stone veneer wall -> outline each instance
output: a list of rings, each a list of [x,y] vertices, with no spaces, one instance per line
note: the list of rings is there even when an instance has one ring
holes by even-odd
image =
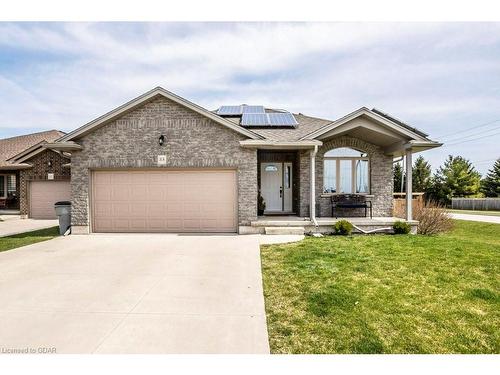
[[[92,169],[108,168],[237,168],[238,195],[238,217],[239,225],[247,225],[257,217],[257,151],[241,148],[238,142],[246,137],[178,104],[163,97],[157,97],[151,101],[77,140],[84,150],[72,153],[72,168],[71,182],[72,196],[72,226],[89,226],[89,177]],[[167,166],[157,167],[157,155],[167,155]],[[166,139],[164,146],[159,146],[158,139],[162,133]]]
[[[20,170],[19,180],[20,188],[20,215],[29,215],[29,198],[28,185],[30,181],[41,181],[48,180],[47,175],[49,173],[54,173],[54,180],[70,180],[70,168],[62,165],[69,163],[69,159],[62,156],[58,153],[50,150],[46,150],[25,161],[33,166],[32,168]],[[52,161],[52,167],[48,166],[49,161]]]
[[[342,147],[349,147],[361,150],[367,153],[369,158],[370,182],[370,194],[373,195],[372,201],[373,207],[373,216],[385,217],[392,216],[393,186],[392,161],[392,157],[385,155],[379,147],[359,139],[347,136],[341,136],[324,142],[322,146],[320,147],[316,156],[316,203],[319,204],[319,215],[325,217],[331,216],[331,209],[330,196],[322,197],[323,179],[324,154],[332,149]],[[309,197],[310,185],[306,183],[301,183],[300,190],[300,216],[305,216],[309,215]],[[309,181],[310,169],[310,160],[309,151],[304,151],[300,153],[300,171],[301,181]]]

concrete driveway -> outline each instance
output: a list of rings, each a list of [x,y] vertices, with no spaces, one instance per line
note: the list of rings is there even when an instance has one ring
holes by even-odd
[[[188,236],[160,234],[125,235],[97,235],[64,237],[0,253],[0,350],[9,349],[44,351],[53,348],[59,353],[269,353],[260,264],[258,236],[219,235],[215,236]]]

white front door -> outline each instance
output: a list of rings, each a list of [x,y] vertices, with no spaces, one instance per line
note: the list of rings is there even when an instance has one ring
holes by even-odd
[[[261,194],[266,205],[265,212],[292,212],[292,163],[272,162],[265,162],[261,164]]]

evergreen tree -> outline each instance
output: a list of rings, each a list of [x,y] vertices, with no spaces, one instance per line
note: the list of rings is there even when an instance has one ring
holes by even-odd
[[[393,179],[394,183],[393,190],[395,192],[401,192],[401,187],[403,176],[403,169],[400,163],[399,162],[393,165]],[[404,185],[403,187],[403,193],[404,191]]]
[[[450,154],[442,167],[440,167],[437,172],[434,179],[434,185],[432,188],[434,198],[446,204],[450,203],[452,197],[463,197],[473,195],[478,193],[480,185],[480,175],[472,165],[470,161],[460,156],[454,157]]]
[[[431,167],[429,163],[425,160],[423,156],[419,156],[416,160],[412,168],[412,184],[413,192],[428,192],[430,188],[431,184]]]
[[[484,193],[486,197],[500,197],[500,158],[496,160],[493,166],[488,172],[485,178],[481,182],[481,186],[480,190]]]

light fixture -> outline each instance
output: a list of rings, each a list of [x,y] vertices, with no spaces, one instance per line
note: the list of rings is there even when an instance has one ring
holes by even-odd
[[[164,144],[165,140],[165,136],[163,134],[159,136],[158,141],[159,145],[162,146]]]
[[[50,161],[49,159],[48,163],[48,167],[51,168],[53,164],[51,159]]]

